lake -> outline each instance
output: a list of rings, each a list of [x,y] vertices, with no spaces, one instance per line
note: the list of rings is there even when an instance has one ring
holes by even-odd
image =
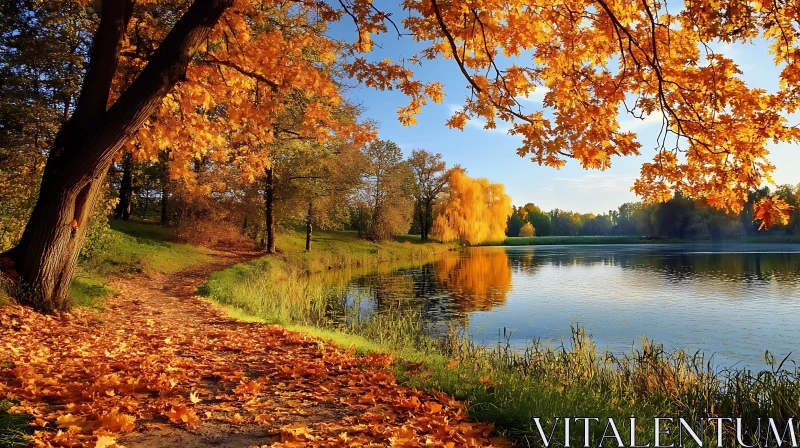
[[[715,367],[765,367],[764,350],[781,358],[800,347],[800,244],[689,244],[685,245],[602,245],[495,247],[473,248],[444,255],[432,263],[387,273],[373,273],[352,279],[346,289],[346,301],[359,307],[363,316],[400,307],[417,309],[431,334],[440,334],[453,325],[465,327],[477,343],[491,345],[508,340],[516,347],[523,348],[535,337],[556,346],[568,342],[572,325],[583,325],[597,347],[619,354],[640,347],[644,337],[669,349],[683,349],[690,352],[702,351]]]

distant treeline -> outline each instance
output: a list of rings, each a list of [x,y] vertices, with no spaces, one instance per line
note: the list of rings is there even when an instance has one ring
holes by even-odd
[[[558,209],[547,212],[531,203],[515,208],[507,223],[507,236],[599,236],[618,235],[663,238],[690,238],[707,239],[752,235],[767,232],[759,230],[759,223],[753,220],[753,205],[763,197],[777,195],[794,207],[788,224],[776,226],[769,230],[768,234],[800,234],[800,183],[796,186],[780,185],[773,192],[768,186],[751,192],[743,209],[739,214],[727,214],[711,207],[704,200],[678,195],[666,202],[650,204],[641,202],[631,202],[623,204],[616,209],[602,214],[588,213],[584,214]]]

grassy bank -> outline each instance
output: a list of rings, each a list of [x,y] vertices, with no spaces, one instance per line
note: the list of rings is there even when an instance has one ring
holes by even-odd
[[[175,243],[174,230],[154,224],[111,220],[102,237],[92,242],[93,246],[91,252],[82,256],[70,286],[70,293],[76,306],[101,308],[103,298],[115,292],[109,285],[115,277],[142,273],[147,275],[173,273],[193,265],[212,260],[206,248],[194,245]],[[11,303],[12,299],[4,286],[0,291],[0,306]]]
[[[290,232],[279,236],[279,253],[236,265],[228,269],[212,274],[206,283],[199,288],[200,293],[226,306],[236,309],[245,314],[257,317],[269,323],[323,325],[335,319],[330,308],[332,293],[349,279],[359,274],[375,271],[390,271],[409,264],[413,265],[433,260],[437,254],[456,249],[456,245],[438,244],[422,244],[410,242],[386,242],[378,244],[359,238],[352,232],[316,232],[311,252],[305,252],[305,234],[298,232]]]
[[[560,236],[508,237],[504,241],[481,244],[485,246],[512,246],[535,245],[591,245],[614,244],[681,244],[704,243],[800,243],[800,235],[762,235],[711,240],[679,238],[651,238],[631,236]]]
[[[290,237],[283,254],[246,263],[213,275],[200,291],[225,306],[235,317],[279,324],[363,353],[389,353],[397,359],[392,368],[399,381],[421,389],[442,391],[469,402],[469,412],[477,419],[494,422],[504,435],[524,446],[542,444],[533,417],[541,417],[548,435],[556,417],[600,417],[589,427],[593,446],[597,446],[609,417],[619,424],[637,416],[637,443],[654,442],[654,417],[682,417],[694,423],[700,417],[742,417],[749,425],[742,434],[746,444],[757,438],[754,425],[758,417],[775,417],[780,425],[787,417],[800,415],[800,379],[792,363],[773,360],[773,371],[715,370],[698,354],[664,351],[660,346],[648,343],[620,358],[597,350],[580,328],[563,347],[551,347],[532,341],[528,350],[519,353],[508,346],[476,347],[467,335],[455,329],[446,337],[433,338],[425,332],[421,316],[414,311],[395,309],[367,318],[358,313],[357,305],[342,300],[341,285],[353,275],[354,264],[366,267],[373,263],[393,270],[392,261],[428,256],[401,245],[376,246],[341,234],[328,234],[313,254],[301,253],[299,243]],[[708,444],[715,443],[716,428],[708,426],[701,434]],[[572,446],[582,445],[583,426],[573,429]],[[556,446],[563,445],[563,425],[555,430]],[[722,430],[727,441],[735,440],[735,431],[729,426]],[[621,426],[618,431],[625,442],[630,441],[630,428]],[[661,440],[676,442],[676,431]]]
[[[192,265],[212,260],[204,247],[174,243],[174,230],[153,224],[118,221],[110,221],[110,228],[99,243],[98,247],[87,257],[80,262],[70,288],[71,294],[77,306],[99,307],[102,298],[115,292],[107,285],[117,276],[138,273],[151,274],[176,272]]]

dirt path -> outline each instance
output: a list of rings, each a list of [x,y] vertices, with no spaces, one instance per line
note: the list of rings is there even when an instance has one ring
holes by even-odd
[[[18,410],[34,415],[39,429],[34,438],[44,446],[149,447],[351,446],[505,446],[505,441],[491,438],[491,425],[471,422],[462,404],[443,394],[431,394],[398,385],[386,367],[392,360],[385,356],[358,357],[349,351],[276,327],[233,320],[208,301],[194,295],[195,287],[211,273],[253,255],[245,253],[215,252],[215,262],[165,277],[119,279],[114,286],[120,293],[102,311],[78,310],[70,316],[44,317],[17,306],[0,307],[0,396],[9,395],[21,400]]]

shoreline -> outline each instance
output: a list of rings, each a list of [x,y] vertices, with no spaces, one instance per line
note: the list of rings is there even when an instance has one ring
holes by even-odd
[[[419,315],[399,311],[380,315],[372,319],[337,322],[331,311],[342,311],[329,308],[331,293],[335,295],[337,287],[323,284],[325,273],[308,267],[333,266],[333,272],[349,269],[354,264],[378,266],[382,258],[375,255],[391,246],[401,249],[388,259],[406,258],[402,254],[415,245],[396,247],[396,243],[380,244],[375,253],[343,258],[340,249],[350,241],[327,241],[329,246],[310,254],[285,252],[279,256],[249,262],[212,275],[199,292],[239,319],[276,324],[353,350],[358,354],[387,353],[395,360],[389,368],[400,383],[423,390],[441,391],[470,403],[468,411],[476,420],[494,422],[504,437],[520,443],[537,439],[539,432],[533,419],[573,415],[589,416],[622,421],[633,415],[642,418],[642,434],[654,434],[653,418],[663,415],[675,415],[691,420],[701,417],[710,407],[726,415],[736,415],[748,419],[780,410],[783,415],[800,415],[800,408],[786,404],[791,397],[800,396],[800,371],[789,370],[779,359],[773,360],[773,369],[712,369],[704,358],[683,350],[667,350],[661,345],[647,341],[624,356],[611,355],[597,348],[582,328],[574,328],[571,339],[558,348],[540,344],[520,354],[506,346],[481,346],[464,334],[454,333],[436,341],[422,331]],[[592,441],[603,437],[601,425],[591,430]],[[698,436],[710,443],[716,433],[708,431]],[[437,246],[417,245],[416,249],[424,253]],[[314,262],[316,258],[327,259],[327,263]],[[630,437],[629,431],[622,430],[622,437]],[[745,436],[748,440],[757,435],[748,432]],[[330,234],[333,240],[346,236]],[[753,242],[740,239],[732,242]]]
[[[768,236],[754,236],[731,238],[708,239],[672,238],[655,238],[628,236],[563,236],[521,237],[507,237],[503,242],[490,242],[479,244],[474,247],[491,246],[514,246],[559,245],[648,245],[663,244],[670,245],[693,244],[734,244],[738,243],[751,244],[800,244],[800,235],[773,235]]]

